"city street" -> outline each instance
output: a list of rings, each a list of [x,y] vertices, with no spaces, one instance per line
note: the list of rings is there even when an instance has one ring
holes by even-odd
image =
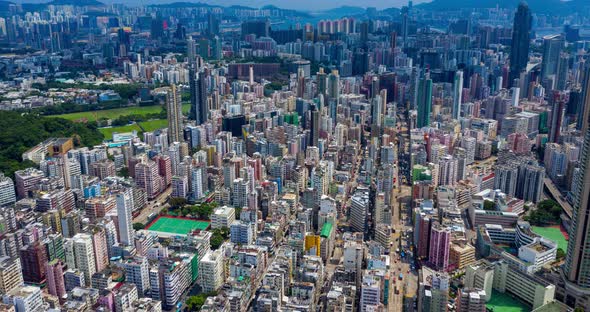
[[[411,220],[411,187],[403,183],[400,172],[400,167],[402,162],[409,162],[409,142],[400,138],[407,133],[407,126],[404,121],[400,126],[402,132],[398,133],[398,138],[401,146],[397,150],[398,165],[395,169],[396,185],[397,188],[392,191],[392,199],[391,203],[392,211],[392,227],[395,232],[392,239],[393,244],[390,252],[392,264],[390,273],[392,284],[390,288],[390,302],[388,306],[388,311],[408,311],[404,307],[404,297],[411,298],[416,298],[417,290],[417,273],[411,269],[413,260],[411,247],[412,245],[412,232],[413,228]],[[401,257],[402,251],[406,257]],[[404,278],[399,279],[401,273]]]
[[[148,218],[152,213],[157,214],[163,209],[168,206],[167,201],[172,191],[172,187],[169,187],[159,195],[154,200],[148,201],[147,205],[142,209],[140,213],[137,217],[133,218],[134,223],[140,223],[147,224]]]

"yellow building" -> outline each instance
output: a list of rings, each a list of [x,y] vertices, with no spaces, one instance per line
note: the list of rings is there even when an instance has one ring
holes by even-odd
[[[467,244],[460,244],[452,243],[449,258],[449,262],[453,264],[455,269],[462,269],[468,265],[476,262],[475,253],[475,249],[473,245]]]
[[[305,241],[304,248],[305,254],[311,255],[320,256],[320,245],[321,239],[319,235],[306,235],[305,237]]]

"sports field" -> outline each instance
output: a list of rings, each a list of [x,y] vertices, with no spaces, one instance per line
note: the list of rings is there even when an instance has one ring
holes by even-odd
[[[98,130],[102,133],[103,133],[105,141],[106,140],[110,140],[112,139],[112,135],[114,132],[121,133],[131,132],[134,130],[138,132],[138,133],[142,131],[138,124],[132,124],[131,125],[119,126],[115,127],[99,128]]]
[[[152,131],[168,127],[168,123],[167,119],[156,119],[152,120],[139,122],[140,126],[146,131]]]
[[[98,130],[104,135],[106,140],[111,140],[113,132],[122,133],[131,132],[135,129],[138,133],[139,136],[141,131],[153,131],[159,129],[165,128],[169,125],[166,119],[155,119],[153,120],[143,121],[134,124],[114,127],[99,128]]]
[[[185,235],[186,234],[193,230],[204,230],[208,228],[211,222],[206,221],[202,221],[189,219],[169,217],[159,217],[150,225],[146,228],[151,231],[179,234]]]
[[[57,117],[66,119],[74,121],[82,120],[95,121],[103,118],[110,119],[115,119],[121,116],[128,115],[134,115],[132,114],[142,115],[154,113],[159,113],[163,108],[159,105],[154,105],[150,106],[139,106],[119,108],[103,110],[94,111],[80,112],[58,115],[47,116],[50,117]]]
[[[567,251],[567,247],[568,243],[565,236],[564,235],[561,231],[559,227],[541,227],[533,226],[532,228],[533,232],[534,232],[550,240],[557,242],[559,248],[564,249],[562,250]]]
[[[67,119],[73,121],[94,121],[99,120],[103,118],[110,119],[115,119],[121,116],[130,115],[143,115],[156,113],[160,113],[163,107],[159,105],[153,105],[151,106],[136,106],[119,108],[103,110],[94,111],[80,112],[58,115],[51,115],[46,117],[57,117]],[[190,104],[183,104],[183,113],[188,114],[190,108]]]
[[[532,309],[517,299],[512,297],[508,294],[498,292],[494,290],[490,299],[486,304],[486,308],[490,311],[497,312],[526,312]]]

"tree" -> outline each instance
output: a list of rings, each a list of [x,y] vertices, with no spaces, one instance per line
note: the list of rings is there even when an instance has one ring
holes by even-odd
[[[198,295],[196,296],[190,296],[186,301],[186,303],[188,311],[199,311],[203,304],[205,303],[206,297],[200,296],[202,295]]]
[[[190,296],[186,301],[187,309],[189,311],[199,311],[202,306],[205,302],[208,296],[209,297],[213,297],[217,295],[217,294],[218,293],[215,291],[207,293],[202,293],[194,296]]]
[[[97,124],[94,122],[85,124],[77,123],[61,118],[47,118],[36,115],[11,111],[3,111],[0,115],[0,153],[0,172],[4,173],[8,176],[12,177],[15,171],[31,167],[37,165],[30,161],[22,159],[22,154],[27,150],[45,140],[52,137],[75,137],[74,142],[76,146],[93,146],[102,143],[104,136],[97,129]]]
[[[237,207],[239,208],[235,208],[235,216],[236,220],[240,220],[241,215],[242,207]]]
[[[213,229],[212,234],[210,241],[211,249],[215,250],[219,248],[223,243],[225,241],[229,238],[230,230],[230,229],[226,227],[222,227],[222,228]]]
[[[485,200],[484,201],[484,205],[483,209],[487,211],[495,210],[495,203],[493,201]]]
[[[556,259],[559,260],[563,259],[566,255],[563,249],[562,248],[558,248],[556,254]]]
[[[185,206],[187,203],[187,202],[186,198],[178,197],[172,197],[171,199],[170,197],[169,203],[173,209],[181,208]]]
[[[119,170],[118,175],[125,178],[129,177],[129,169],[128,167],[124,167]]]
[[[562,212],[562,208],[556,201],[548,199],[550,200],[544,200],[538,203],[537,204],[537,209],[536,209],[530,213],[528,220],[532,225],[537,225],[542,226],[546,225],[555,224],[559,222],[560,216]]]
[[[146,226],[142,223],[138,222],[134,223],[133,224],[133,229],[137,231],[138,230],[144,229],[145,227]]]
[[[219,248],[223,243],[225,241],[222,236],[218,235],[212,235],[210,241],[210,245],[212,250],[215,250]]]
[[[191,214],[195,215],[200,219],[209,220],[210,216],[213,212],[216,207],[216,204],[212,203],[201,203],[203,204],[196,205],[191,208]]]

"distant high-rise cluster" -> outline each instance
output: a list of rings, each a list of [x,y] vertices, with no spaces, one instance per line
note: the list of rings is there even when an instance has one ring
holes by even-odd
[[[282,311],[488,311],[511,296],[526,311],[590,311],[590,165],[590,78],[587,7],[583,1],[531,2],[511,6],[441,0],[387,9],[367,1],[367,8],[345,7],[321,12],[327,3],[315,3],[304,11],[270,5],[259,8],[219,3],[120,4],[104,5],[98,2],[67,3],[57,0],[47,4],[0,4],[0,82],[0,310],[12,311]]]

